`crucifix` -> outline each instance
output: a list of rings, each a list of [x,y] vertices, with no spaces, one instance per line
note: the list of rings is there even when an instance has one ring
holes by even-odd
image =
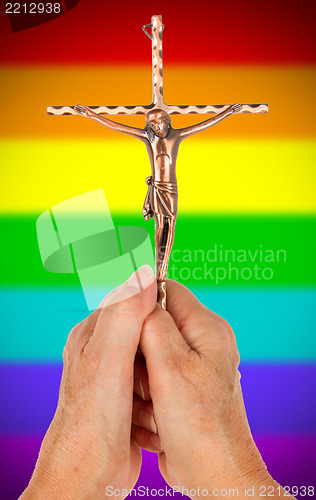
[[[145,143],[150,158],[152,175],[146,178],[148,189],[143,208],[143,216],[147,220],[153,217],[155,221],[155,244],[156,276],[158,288],[157,302],[166,310],[166,279],[169,259],[173,243],[177,211],[178,193],[176,175],[176,162],[179,146],[182,140],[215,125],[227,117],[237,113],[268,113],[268,104],[200,105],[169,105],[164,102],[163,95],[163,86],[162,33],[164,28],[161,15],[154,15],[151,24],[143,26],[143,30],[152,41],[152,58],[153,102],[148,105],[118,106],[48,106],[47,115],[81,115],[89,118],[111,129],[128,134],[141,140]],[[172,128],[170,115],[177,114],[214,114],[216,115],[195,125],[180,129]],[[146,115],[146,126],[142,129],[129,126],[115,122],[101,115]],[[151,26],[151,33],[146,30]]]

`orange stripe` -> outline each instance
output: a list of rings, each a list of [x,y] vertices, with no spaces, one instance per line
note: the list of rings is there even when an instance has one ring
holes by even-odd
[[[151,69],[149,65],[137,67],[73,67],[68,69],[63,67],[9,67],[0,69],[1,89],[1,112],[0,135],[4,137],[30,137],[34,138],[55,137],[118,138],[117,134],[80,117],[47,117],[46,106],[82,103],[87,105],[146,104],[151,102]],[[239,67],[187,67],[166,66],[164,73],[165,101],[171,104],[208,104],[241,102],[246,103],[268,102],[270,106],[270,113],[266,115],[243,115],[229,119],[213,129],[203,133],[203,137],[217,138],[224,137],[299,137],[310,138],[316,136],[316,123],[315,119],[316,105],[315,87],[316,79],[316,67],[267,68]],[[202,118],[192,115],[172,118],[175,127],[181,127],[198,121]],[[122,122],[144,127],[144,117],[118,117]]]

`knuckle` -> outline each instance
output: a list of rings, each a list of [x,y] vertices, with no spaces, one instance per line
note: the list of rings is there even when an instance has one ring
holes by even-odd
[[[211,316],[216,322],[218,326],[223,332],[224,333],[228,333],[232,331],[232,329],[229,323],[221,316],[213,312],[210,312]]]
[[[228,322],[222,317],[218,315],[216,315],[215,321],[216,321],[218,328],[218,330],[221,336],[222,342],[226,345],[230,343],[232,338],[235,338],[235,336],[232,328]]]
[[[128,321],[130,325],[131,329],[136,328],[140,330],[142,326],[142,322],[141,317],[139,313],[139,309],[135,307],[132,301],[128,299],[122,300],[113,304],[106,306],[106,311],[109,317],[112,315],[117,318],[117,321],[120,321],[119,317],[124,321]]]
[[[64,347],[63,352],[63,359],[64,363],[68,362],[73,356],[73,346],[70,344],[72,344],[68,339]]]
[[[68,336],[67,341],[64,347],[63,352],[63,356],[64,360],[66,360],[73,356],[75,347],[75,339],[77,338],[81,328],[80,329],[80,324],[76,324],[71,330]]]
[[[240,361],[240,356],[237,347],[236,338],[233,330],[230,324],[222,317],[210,311],[209,312],[209,317],[215,327],[216,337],[215,337],[212,332],[207,333],[216,340],[216,350],[221,357],[229,358],[229,359],[233,364],[238,366]]]

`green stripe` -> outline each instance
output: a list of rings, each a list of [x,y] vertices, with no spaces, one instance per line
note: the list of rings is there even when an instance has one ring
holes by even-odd
[[[193,217],[185,216],[180,214],[177,221],[174,246],[171,260],[169,277],[177,279],[188,286],[216,286],[216,276],[221,287],[233,286],[282,286],[286,285],[311,286],[316,285],[316,267],[314,262],[316,251],[316,241],[315,237],[316,215],[276,215],[272,216],[256,215],[212,215]],[[76,275],[50,273],[44,270],[38,248],[35,223],[39,214],[27,215],[2,215],[0,219],[1,235],[1,247],[0,251],[1,265],[0,285],[5,286],[17,286],[80,287],[79,281]],[[112,214],[115,225],[132,225],[144,227],[149,230],[153,242],[154,230],[154,221],[146,222],[141,215],[132,215]],[[262,276],[262,269],[272,269],[266,272]],[[226,274],[226,279],[220,279]],[[261,270],[256,271],[255,266]]]

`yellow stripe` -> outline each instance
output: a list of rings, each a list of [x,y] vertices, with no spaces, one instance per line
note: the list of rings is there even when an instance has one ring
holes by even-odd
[[[81,117],[46,117],[46,105],[69,105],[80,103],[87,105],[149,104],[151,100],[151,69],[149,65],[140,67],[122,66],[100,68],[96,67],[6,67],[0,69],[1,92],[0,99],[0,137],[63,137],[115,138],[115,133]],[[208,138],[233,137],[316,137],[316,95],[315,91],[316,77],[316,67],[215,67],[169,66],[167,60],[164,71],[164,92],[166,102],[172,104],[208,104],[241,102],[246,103],[269,103],[271,112],[267,115],[247,115],[235,116],[204,133]],[[172,120],[175,127],[181,127],[196,122],[201,118],[194,116],[174,117]],[[144,117],[119,117],[119,121],[144,127]]]
[[[256,140],[248,141],[222,140],[206,141],[189,139],[181,144],[178,158],[177,171],[179,190],[179,213],[190,212],[316,212],[315,179],[316,140]],[[111,210],[123,212],[136,212],[140,214],[146,191],[145,179],[150,173],[150,166],[146,148],[141,142],[123,135],[119,141],[100,140],[94,141],[53,141],[3,140],[0,144],[2,163],[0,195],[0,210],[14,212],[42,211],[55,204],[82,193],[103,187]]]

